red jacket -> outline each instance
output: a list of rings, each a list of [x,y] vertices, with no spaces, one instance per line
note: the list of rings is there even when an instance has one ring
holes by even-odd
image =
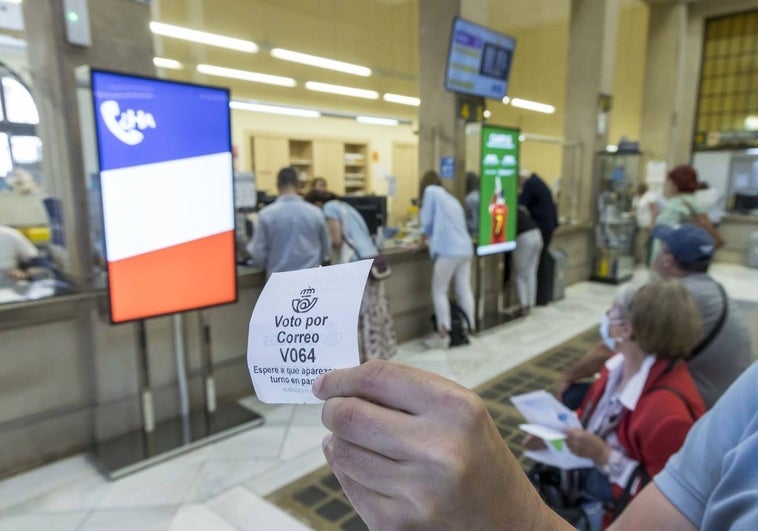
[[[689,430],[694,423],[705,411],[705,406],[685,363],[675,360],[661,358],[656,360],[651,369],[634,411],[626,410],[616,429],[616,434],[620,443],[626,450],[629,456],[640,463],[650,478],[662,470],[669,457],[679,450]],[[608,379],[608,370],[604,368],[598,380],[590,387],[581,406],[577,411],[579,417],[589,419],[592,411],[602,396]],[[613,484],[613,496],[616,500],[621,496],[623,489]]]

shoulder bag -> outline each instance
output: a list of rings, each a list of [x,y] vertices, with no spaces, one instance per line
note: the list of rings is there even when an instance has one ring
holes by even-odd
[[[707,214],[703,213],[698,213],[690,202],[685,202],[690,214],[689,222],[706,230],[713,240],[716,248],[722,247],[725,243],[718,230],[713,224]]]

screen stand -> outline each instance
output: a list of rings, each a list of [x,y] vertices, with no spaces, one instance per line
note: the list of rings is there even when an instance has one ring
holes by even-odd
[[[193,449],[263,424],[264,418],[234,402],[217,403],[213,377],[210,338],[210,328],[206,311],[202,311],[200,315],[205,403],[201,408],[192,410],[186,371],[184,331],[182,316],[178,314],[172,316],[172,323],[177,383],[179,398],[179,416],[172,418],[156,420],[153,395],[150,381],[148,344],[144,319],[138,321],[136,327],[139,364],[139,393],[143,424],[141,428],[110,439],[95,442],[91,454],[96,464],[107,478],[114,479],[139,471]]]

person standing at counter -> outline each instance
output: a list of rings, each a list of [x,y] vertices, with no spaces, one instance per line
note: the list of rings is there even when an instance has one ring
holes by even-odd
[[[36,247],[22,234],[17,230],[8,226],[0,225],[0,281],[7,279],[14,281],[26,279],[29,277],[28,267],[30,262],[38,257],[39,253]]]
[[[479,178],[475,172],[467,172],[465,178],[466,189],[465,204],[466,224],[471,236],[475,241],[478,237],[479,213],[480,198],[479,183]]]
[[[363,217],[354,207],[340,200],[336,195],[326,191],[312,190],[305,196],[305,200],[312,203],[323,210],[323,214],[326,219],[333,249],[339,254],[338,263],[347,263],[377,256],[379,252],[371,236],[367,225]],[[393,356],[397,350],[395,328],[384,291],[383,280],[369,275],[361,302],[358,324],[358,340],[361,363],[373,359],[387,359]]]
[[[424,343],[429,348],[446,348],[450,345],[451,313],[448,297],[448,289],[453,281],[457,301],[469,321],[470,326],[474,327],[474,300],[471,285],[471,259],[473,255],[473,246],[466,224],[464,210],[458,199],[445,190],[438,174],[430,169],[423,176],[420,183],[419,196],[421,200],[420,221],[422,232],[428,238],[430,255],[434,263],[432,283],[432,296],[438,330],[426,339]]]
[[[306,203],[298,193],[298,177],[294,168],[288,167],[280,170],[277,176],[277,184],[279,195],[275,202],[263,209],[260,213],[254,236],[247,249],[251,256],[251,266],[265,268],[267,279],[272,273],[316,267],[328,261],[330,256],[330,242],[326,223],[320,210],[313,205]]]
[[[697,218],[704,218],[704,222],[711,226],[705,227],[718,246],[720,238],[717,231],[709,222],[705,211],[697,201],[695,193],[699,188],[697,173],[693,166],[683,164],[675,167],[668,173],[664,191],[667,200],[655,220],[655,224],[675,227],[683,223],[692,222]],[[661,247],[659,241],[654,241],[651,253],[650,264],[654,263]]]
[[[516,286],[522,315],[529,315],[531,307],[536,304],[537,270],[543,245],[541,233],[536,223],[531,217],[527,209],[523,205],[519,205],[517,212],[517,244],[513,254],[516,277]]]
[[[531,173],[523,169],[519,172],[519,203],[527,208],[532,218],[536,223],[542,235],[543,245],[540,256],[537,275],[538,279],[536,305],[545,305],[551,300],[552,282],[549,278],[550,268],[548,263],[551,259],[548,252],[549,246],[554,232],[558,225],[557,211],[550,188],[536,173]]]

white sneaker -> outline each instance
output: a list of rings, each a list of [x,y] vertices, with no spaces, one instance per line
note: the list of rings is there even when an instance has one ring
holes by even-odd
[[[428,349],[445,349],[449,348],[450,342],[450,336],[442,336],[437,333],[433,333],[423,340],[424,346]]]

